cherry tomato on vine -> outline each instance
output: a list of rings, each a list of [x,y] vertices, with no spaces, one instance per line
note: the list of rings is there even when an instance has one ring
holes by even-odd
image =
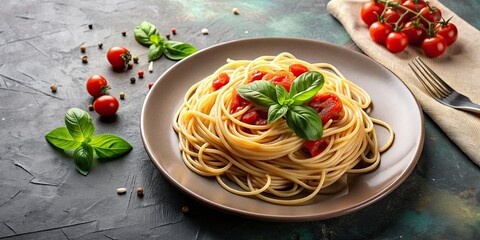
[[[369,26],[378,20],[378,15],[379,17],[382,13],[384,8],[384,4],[376,2],[371,1],[364,4],[361,9],[361,17],[364,22]]]
[[[129,50],[123,47],[118,46],[116,47],[111,47],[107,53],[107,58],[109,62],[115,70],[122,70],[128,66],[128,64],[132,58],[131,54],[130,54]]]
[[[94,102],[94,110],[101,116],[111,116],[115,115],[119,107],[119,103],[117,99],[113,96],[109,95],[104,95],[97,98]]]
[[[305,66],[301,64],[293,64],[289,66],[289,71],[292,72],[295,77],[297,77],[304,73],[309,71],[309,69]]]
[[[439,22],[442,18],[442,15],[441,10],[433,6],[427,5],[427,6],[422,8],[420,11],[420,15],[427,19],[429,21],[433,23]],[[428,25],[427,23],[426,25]]]
[[[427,56],[431,57],[432,58],[437,57],[441,55],[445,52],[447,47],[447,43],[445,39],[440,35],[437,34],[433,36],[425,38],[423,42],[422,43],[422,48]]]
[[[387,37],[393,30],[392,26],[388,23],[384,23],[379,21],[375,22],[369,27],[369,32],[372,39],[374,41],[377,43],[384,45]]]
[[[389,51],[393,53],[397,53],[402,51],[407,47],[408,43],[408,39],[407,35],[403,32],[398,32],[394,31],[389,34],[386,39],[386,47]]]
[[[424,8],[426,5],[425,1],[421,0],[407,0],[400,4],[403,6],[417,13],[421,10],[420,9]],[[408,13],[405,17],[406,19],[410,19],[416,15],[412,13]],[[402,10],[401,10],[402,13],[406,11]]]
[[[456,27],[453,23],[449,23],[449,22],[444,23],[440,22],[442,23],[437,24],[435,28],[437,32],[437,34],[443,37],[446,41],[448,46],[454,43],[457,39],[458,35],[458,31]]]
[[[387,23],[391,23],[392,24],[396,23],[400,18],[400,13],[396,10],[390,8],[386,10],[383,16],[385,19]]]
[[[426,30],[422,27],[424,26],[418,22],[420,21],[409,21],[403,25],[402,30],[407,36],[408,38],[409,44],[413,44],[418,45],[422,43],[426,36]]]
[[[100,96],[105,94],[105,92],[111,88],[108,85],[107,80],[101,75],[93,75],[87,80],[86,85],[87,92],[93,97],[95,98],[100,97]]]

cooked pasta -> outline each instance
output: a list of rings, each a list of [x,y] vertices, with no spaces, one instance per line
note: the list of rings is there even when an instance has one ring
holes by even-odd
[[[371,98],[363,89],[348,80],[332,65],[325,63],[311,63],[298,59],[290,53],[282,53],[276,56],[262,56],[252,60],[235,60],[227,59],[227,63],[205,78],[194,85],[187,91],[184,100],[175,117],[173,124],[174,129],[178,134],[180,151],[185,164],[192,171],[202,176],[215,178],[224,189],[235,194],[255,197],[274,204],[291,205],[306,204],[319,194],[337,191],[345,187],[347,174],[359,174],[374,171],[380,163],[380,153],[389,148],[393,142],[394,136],[393,130],[387,123],[369,116],[366,111],[371,106]],[[237,88],[248,84],[255,77],[255,73],[263,72],[262,80],[267,75],[286,75],[286,72],[293,72],[289,67],[295,64],[306,67],[310,71],[315,71],[324,75],[325,83],[317,94],[325,96],[336,95],[341,102],[337,116],[323,122],[323,135],[321,141],[307,141],[294,133],[287,124],[284,117],[269,123],[262,121],[262,116],[254,123],[247,119],[250,112],[266,114],[268,109],[243,100],[243,105],[238,106]],[[389,131],[390,137],[384,146],[379,146],[374,125],[380,125]],[[222,76],[229,78],[219,86],[215,86]],[[310,149],[312,143],[320,149],[314,154]]]

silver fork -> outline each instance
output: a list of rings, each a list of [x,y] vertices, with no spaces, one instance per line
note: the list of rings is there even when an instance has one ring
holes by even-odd
[[[466,96],[458,92],[452,88],[445,82],[432,70],[417,56],[412,62],[408,64],[413,71],[416,76],[432,97],[439,102],[450,107],[467,111],[478,113],[480,113],[480,105],[474,103]]]

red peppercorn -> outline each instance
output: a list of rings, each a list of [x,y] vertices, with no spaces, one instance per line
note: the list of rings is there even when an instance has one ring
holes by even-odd
[[[174,34],[175,36],[176,32],[176,28],[172,28],[171,30],[172,34]]]
[[[143,78],[144,74],[144,71],[143,70],[139,70],[138,73],[139,78]]]
[[[151,89],[153,85],[153,82],[150,82],[148,85],[149,89]]]

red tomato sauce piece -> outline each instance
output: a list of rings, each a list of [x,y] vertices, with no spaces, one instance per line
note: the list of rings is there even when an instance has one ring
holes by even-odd
[[[228,83],[230,79],[228,75],[228,74],[225,73],[223,72],[219,74],[215,80],[213,80],[212,85],[212,87],[216,90],[217,90],[224,86]]]
[[[323,124],[327,123],[331,119],[335,120],[339,119],[341,112],[343,108],[343,104],[338,96],[332,93],[324,93],[317,95],[307,103],[307,106],[310,106],[318,112]]]

